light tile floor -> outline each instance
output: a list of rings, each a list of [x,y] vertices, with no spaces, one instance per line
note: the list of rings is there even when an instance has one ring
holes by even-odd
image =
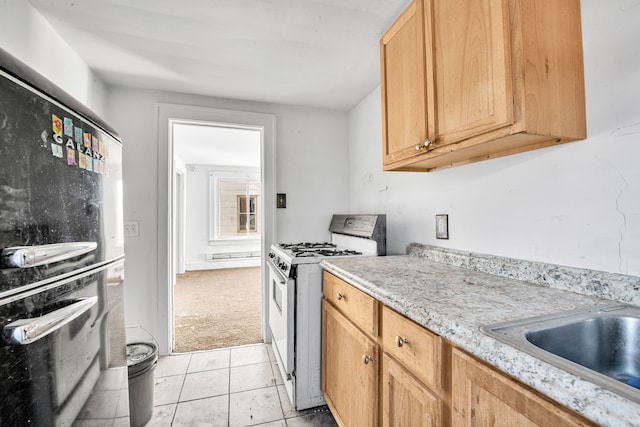
[[[155,371],[154,414],[147,426],[214,426],[237,427],[253,426],[276,427],[338,426],[326,406],[297,412],[292,406],[287,395],[270,345],[260,344],[225,349],[179,354],[161,357]]]

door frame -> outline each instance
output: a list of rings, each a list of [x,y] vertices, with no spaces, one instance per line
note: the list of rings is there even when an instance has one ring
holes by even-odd
[[[172,123],[179,122],[209,122],[261,130],[261,167],[263,227],[261,249],[262,337],[265,343],[271,342],[271,334],[268,325],[268,271],[266,263],[266,255],[277,236],[275,207],[276,161],[275,157],[276,141],[276,115],[269,114],[165,103],[156,103],[156,128],[158,145],[158,161],[157,184],[158,188],[157,213],[157,280],[158,292],[156,322],[157,338],[160,354],[170,354],[173,350],[173,335],[174,331],[173,306],[174,263],[172,242],[174,218],[171,200],[174,200],[175,184],[175,170]]]
[[[186,195],[185,180],[185,172],[175,168],[175,190],[173,202],[173,244],[172,244],[174,256],[174,274],[183,274],[185,271],[185,220],[186,204],[185,199]]]

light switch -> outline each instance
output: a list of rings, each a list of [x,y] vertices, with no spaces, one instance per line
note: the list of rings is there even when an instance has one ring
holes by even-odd
[[[286,208],[286,193],[277,193],[277,208]]]

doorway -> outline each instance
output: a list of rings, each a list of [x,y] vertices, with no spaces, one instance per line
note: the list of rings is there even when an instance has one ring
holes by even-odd
[[[176,177],[177,168],[174,159],[174,124],[209,125],[213,123],[223,127],[252,129],[260,132],[260,166],[259,171],[262,197],[253,201],[254,205],[260,209],[262,216],[258,259],[261,302],[261,332],[262,341],[268,343],[272,340],[268,324],[268,294],[264,254],[268,254],[268,249],[275,240],[276,232],[275,209],[275,197],[269,197],[275,193],[275,115],[170,104],[157,104],[157,123],[159,150],[158,187],[158,256],[157,281],[158,285],[157,312],[157,339],[161,354],[171,354],[174,350],[174,294],[175,274],[180,270],[175,251],[176,243],[180,238],[176,221],[181,215],[172,208],[174,199],[179,196],[178,184],[182,178]],[[242,218],[246,218],[245,227],[239,227],[243,231],[252,230],[251,211],[244,211]],[[241,202],[249,206],[252,202],[250,197]],[[213,260],[215,251],[211,251],[209,261]],[[184,245],[184,252],[188,252],[188,245]],[[207,228],[206,233],[212,233],[211,229]],[[188,182],[188,175],[183,178]]]
[[[262,209],[261,152],[262,130],[251,127],[208,122],[171,121],[171,129],[174,151],[175,184],[173,242],[175,280],[173,290],[174,352],[187,352],[261,343],[261,306],[260,271],[263,219]]]
[[[241,268],[227,268],[211,270],[193,270],[177,275],[174,290],[174,322],[175,326],[174,353],[178,353],[234,347],[244,345],[262,343],[261,328],[261,312],[260,267],[245,267]]]

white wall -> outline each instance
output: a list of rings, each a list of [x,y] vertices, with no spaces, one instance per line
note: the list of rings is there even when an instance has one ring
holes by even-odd
[[[200,165],[198,166],[188,165],[186,175],[186,219],[185,236],[187,244],[185,254],[186,270],[190,270],[199,269],[197,265],[206,263],[206,254],[208,247],[209,223],[208,224],[209,206],[208,190],[209,184],[209,176],[207,167]]]
[[[186,267],[187,271],[252,266],[260,266],[260,257],[247,260],[240,259],[207,261],[207,254],[214,253],[245,252],[259,253],[261,249],[261,241],[259,236],[253,239],[229,240],[209,243],[210,227],[210,171],[216,166],[200,165],[187,165],[186,170],[187,183],[186,196]]]
[[[279,105],[248,102],[118,87],[110,90],[109,120],[122,136],[124,143],[124,168],[125,178],[124,201],[124,220],[140,220],[140,236],[125,239],[127,282],[126,293],[127,305],[126,324],[141,324],[155,334],[159,329],[155,310],[162,284],[156,283],[156,256],[159,249],[155,246],[158,229],[157,205],[158,191],[166,192],[165,187],[159,190],[157,184],[158,153],[155,132],[155,106],[157,102],[199,106],[273,114],[277,117],[276,149],[277,153],[277,192],[287,192],[287,209],[277,209],[277,241],[324,240],[329,237],[328,226],[333,213],[347,211],[348,205],[348,114],[343,112]],[[276,197],[265,193],[264,197]]]
[[[588,140],[429,173],[382,172],[380,90],[376,89],[350,112],[350,211],[387,213],[389,253],[404,253],[407,243],[412,241],[459,249],[579,267],[636,275],[640,274],[640,50],[640,7],[637,1],[621,0],[608,2],[582,0],[582,11],[587,107]],[[449,214],[450,240],[435,239],[435,214]]]
[[[107,100],[107,90],[105,84],[96,76],[92,72],[87,65],[51,27],[47,21],[24,0],[2,0],[0,4],[0,47],[31,67],[63,89],[93,110],[99,116],[103,117],[106,110]]]

